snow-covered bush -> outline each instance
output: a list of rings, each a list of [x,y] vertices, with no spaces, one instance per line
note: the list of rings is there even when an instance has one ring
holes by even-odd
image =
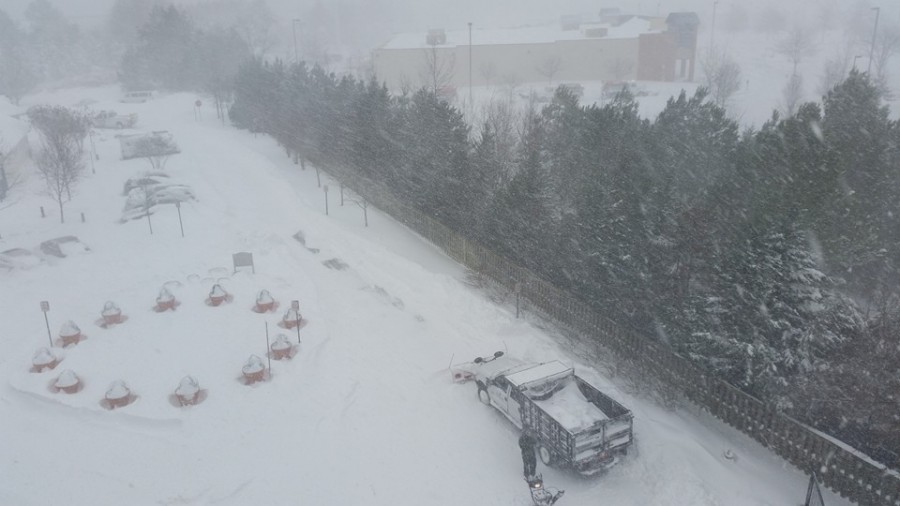
[[[115,303],[111,301],[107,301],[104,306],[103,311],[102,309],[101,315],[105,317],[117,316],[121,314],[121,310]]]
[[[34,355],[32,361],[33,365],[39,367],[46,366],[55,362],[56,358],[52,351],[45,347],[41,347],[43,348],[38,349]]]
[[[221,298],[227,296],[227,292],[222,288],[220,284],[214,284],[209,293],[210,298]]]
[[[175,391],[177,396],[187,399],[193,398],[200,390],[199,383],[193,376],[185,376],[180,382]]]
[[[256,301],[258,305],[262,305],[273,304],[274,300],[269,291],[264,289],[259,292],[259,293]]]
[[[247,375],[262,372],[265,368],[264,363],[260,357],[255,355],[251,355],[243,367],[242,372]]]
[[[76,374],[70,369],[66,369],[60,374],[55,383],[56,387],[61,389],[68,388],[72,387],[78,384],[80,380]]]
[[[125,382],[121,380],[117,380],[112,383],[106,393],[105,397],[110,400],[118,400],[123,399],[129,396],[131,392]]]
[[[75,336],[80,334],[81,332],[80,328],[71,320],[67,320],[61,327],[59,334],[61,336]]]

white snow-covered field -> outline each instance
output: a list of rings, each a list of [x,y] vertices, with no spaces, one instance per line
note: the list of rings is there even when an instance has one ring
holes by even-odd
[[[166,205],[152,216],[153,235],[145,218],[120,224],[125,180],[150,168],[144,160],[121,161],[115,131],[103,130],[94,138],[98,156],[66,206],[67,221],[60,225],[53,201],[39,194],[40,181],[32,174],[12,206],[0,209],[0,251],[16,248],[33,250],[46,239],[74,234],[89,250],[67,247],[65,259],[41,254],[23,267],[0,273],[0,504],[21,506],[54,504],[203,505],[530,505],[514,427],[497,412],[478,402],[474,386],[452,384],[447,369],[451,356],[463,361],[501,349],[527,360],[560,359],[635,412],[636,448],[609,473],[588,479],[539,466],[547,485],[567,490],[559,505],[798,505],[805,497],[807,477],[731,428],[687,405],[671,411],[603,376],[530,315],[522,319],[465,283],[464,271],[436,249],[373,208],[366,228],[357,205],[340,206],[337,185],[330,182],[328,216],[314,170],[301,171],[272,140],[222,125],[207,105],[198,121],[191,106],[197,96],[176,93],[145,104],[118,104],[116,88],[70,90],[26,98],[23,105],[58,103],[71,106],[86,98],[97,100],[95,108],[139,113],[139,131],[170,130],[182,149],[165,167],[172,178],[191,187],[198,200],[181,206],[185,235],[182,239],[175,207]],[[291,361],[273,361],[270,380],[247,387],[238,380],[249,355],[266,356],[266,323],[272,342],[280,332],[296,343],[297,334],[277,325],[292,299],[299,300],[304,320],[298,352]],[[63,359],[53,371],[30,373],[34,352],[50,343],[39,301],[50,301],[49,322],[54,341],[67,319],[75,322],[87,338],[77,345],[53,350]],[[184,376],[193,375],[207,394],[203,403],[177,408],[169,399]],[[124,380],[135,397],[133,404],[110,411],[100,405],[106,391],[114,380]],[[52,392],[51,383],[65,370],[72,370],[84,384],[79,393]],[[115,301],[128,319],[107,329],[97,324],[106,301]],[[268,289],[281,306],[272,314],[251,312],[258,291]],[[152,311],[162,286],[168,286],[180,303],[175,311]],[[217,281],[234,299],[216,308],[203,303]],[[256,269],[231,272],[231,254],[251,251]],[[827,493],[828,506],[848,504]],[[291,237],[302,231],[305,245]],[[738,458],[723,458],[729,448]]]

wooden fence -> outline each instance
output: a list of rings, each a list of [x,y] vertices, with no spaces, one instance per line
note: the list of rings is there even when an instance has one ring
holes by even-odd
[[[369,202],[433,243],[458,262],[511,291],[518,290],[521,296],[546,316],[561,324],[577,331],[588,344],[600,344],[624,359],[654,374],[659,381],[675,388],[692,401],[728,424],[748,435],[803,471],[816,470],[825,485],[840,495],[864,506],[900,506],[900,474],[870,460],[848,446],[843,446],[789,417],[777,412],[772,407],[728,383],[708,374],[658,341],[634,332],[601,315],[579,300],[527,270],[400,202],[386,190],[369,181],[364,182],[349,175],[337,175],[336,179]]]

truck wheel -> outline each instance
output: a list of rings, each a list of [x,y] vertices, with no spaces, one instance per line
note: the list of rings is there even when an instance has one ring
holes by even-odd
[[[481,402],[486,405],[490,405],[490,396],[485,387],[479,386],[478,391],[478,397]]]
[[[555,464],[555,460],[552,454],[549,449],[542,445],[539,445],[537,451],[538,455],[542,463],[546,466],[552,466]]]

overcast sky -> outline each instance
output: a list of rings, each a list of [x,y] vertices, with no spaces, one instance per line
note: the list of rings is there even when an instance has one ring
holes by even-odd
[[[702,11],[712,5],[712,0],[624,0],[616,2],[599,2],[594,0],[375,0],[320,0],[325,5],[343,4],[352,5],[365,5],[368,10],[374,5],[384,10],[403,29],[413,30],[416,26],[463,25],[468,21],[485,26],[505,26],[556,18],[562,13],[595,13],[605,7],[621,7],[646,14],[653,14],[686,9]],[[100,24],[105,21],[107,12],[115,0],[49,0],[78,24],[87,26]],[[274,12],[286,18],[295,17],[306,8],[314,4],[316,0],[266,0]],[[0,0],[0,7],[19,19],[30,0]],[[203,3],[203,0],[173,0],[173,4]]]

